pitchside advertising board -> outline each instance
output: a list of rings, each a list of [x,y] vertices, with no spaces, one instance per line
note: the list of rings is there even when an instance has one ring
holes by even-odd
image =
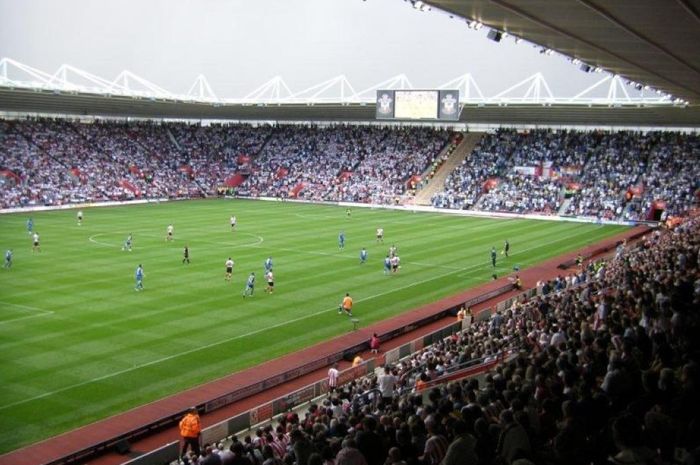
[[[437,120],[458,121],[460,112],[458,90],[378,90],[376,98],[376,118],[388,120]]]

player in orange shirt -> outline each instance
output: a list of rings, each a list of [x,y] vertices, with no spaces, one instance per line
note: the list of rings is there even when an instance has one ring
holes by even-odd
[[[345,311],[348,316],[352,317],[352,311],[353,301],[352,297],[350,297],[349,293],[346,293],[346,294],[338,308],[338,312],[339,314]]]

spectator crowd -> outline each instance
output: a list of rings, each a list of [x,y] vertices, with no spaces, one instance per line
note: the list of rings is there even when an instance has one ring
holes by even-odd
[[[503,129],[486,135],[468,158],[447,178],[444,190],[434,195],[432,202],[435,207],[521,213],[562,214],[606,219],[647,220],[655,201],[665,201],[667,215],[681,215],[697,205],[700,185],[700,140],[697,135],[665,132],[595,132],[536,130],[521,132]]]
[[[443,152],[453,135],[448,131],[422,127],[401,128],[341,125],[336,126],[213,124],[101,121],[82,122],[57,119],[31,119],[23,120],[0,120],[0,204],[2,208],[145,198],[187,198],[214,195],[229,187],[239,195],[387,204],[404,201],[413,194],[414,179],[425,175],[444,158]],[[700,189],[700,140],[697,135],[665,132],[599,132],[501,129],[484,135],[469,157],[446,179],[444,190],[434,195],[432,202],[435,207],[505,212],[572,215],[604,219],[647,220],[656,207],[671,215],[682,215],[697,206]]]
[[[653,464],[696,464],[700,458],[700,369],[698,362],[700,319],[700,218],[688,220],[674,230],[656,231],[634,244],[620,244],[613,258],[582,264],[550,281],[538,283],[538,295],[526,300],[516,300],[512,306],[397,363],[373,375],[338,387],[322,402],[310,405],[305,414],[291,413],[245,437],[234,437],[231,445],[207,444],[202,455],[185,457],[184,462],[204,464],[289,465],[404,465]],[[504,359],[484,377],[441,382],[444,375],[474,364],[497,359]]]
[[[409,178],[423,174],[447,143],[450,132],[426,128],[398,128],[338,125],[329,127],[294,125],[284,126],[231,124],[211,125],[176,123],[102,121],[85,122],[55,119],[0,120],[0,181],[2,208],[144,198],[184,198],[214,195],[224,187],[235,187],[239,195],[264,196],[318,200],[390,203],[407,191]],[[232,186],[229,181],[238,174],[240,181]]]

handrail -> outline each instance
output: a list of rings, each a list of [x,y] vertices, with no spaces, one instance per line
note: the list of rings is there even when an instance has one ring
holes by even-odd
[[[426,383],[426,388],[436,384],[441,384],[445,377],[453,377],[461,371],[487,365],[494,361],[500,362],[504,360],[506,356],[515,352],[519,348],[511,348],[511,349],[499,351],[495,354],[486,355],[481,357],[474,358],[461,363],[456,366],[449,367],[445,372],[438,377]],[[426,363],[417,367],[413,367],[406,373],[401,376],[400,381],[403,384],[408,375],[415,373],[416,370],[425,368],[428,364]],[[414,386],[403,386],[407,389],[413,390]]]

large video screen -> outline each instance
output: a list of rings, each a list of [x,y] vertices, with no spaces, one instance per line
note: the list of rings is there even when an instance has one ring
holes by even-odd
[[[397,119],[437,119],[438,115],[438,91],[403,91],[397,90],[395,93],[395,107],[394,117]]]
[[[459,120],[459,90],[378,90],[376,100],[376,119],[421,120]]]

